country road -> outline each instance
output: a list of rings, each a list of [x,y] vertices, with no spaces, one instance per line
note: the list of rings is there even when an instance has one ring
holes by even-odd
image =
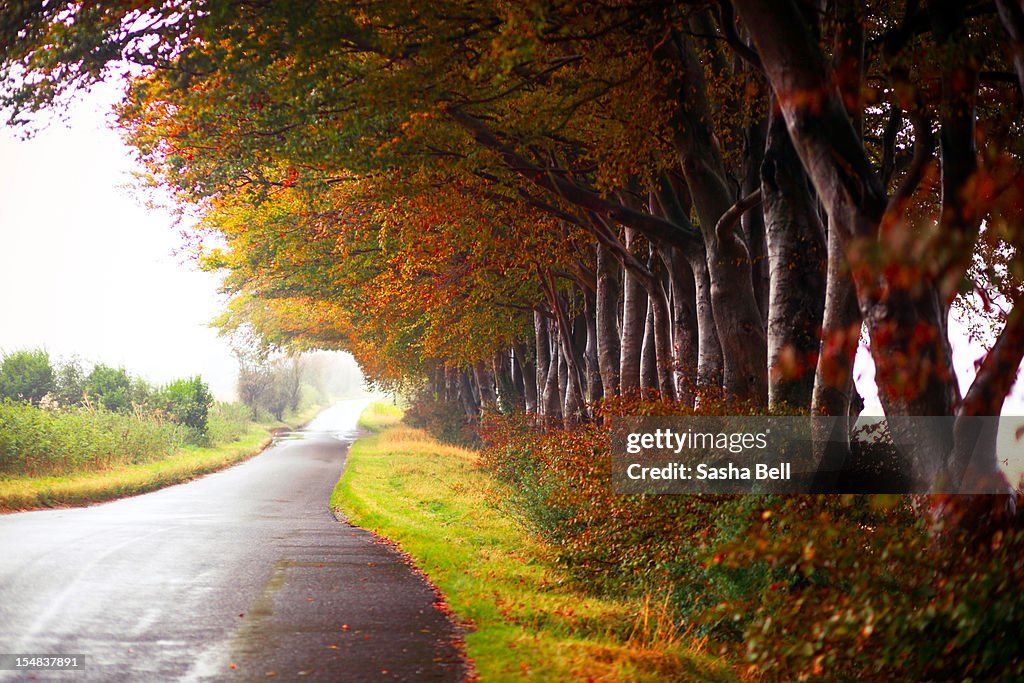
[[[435,597],[429,586],[402,561],[402,557],[364,531],[336,521],[328,509],[329,494],[341,473],[363,401],[343,401],[320,415],[306,430],[284,438],[253,460],[198,480],[132,498],[86,508],[39,511],[0,516],[0,653],[84,654],[86,668],[76,671],[0,671],[0,680],[156,681],[285,680],[336,681],[410,680],[444,681],[461,679],[465,668],[456,646],[457,630],[434,605]]]

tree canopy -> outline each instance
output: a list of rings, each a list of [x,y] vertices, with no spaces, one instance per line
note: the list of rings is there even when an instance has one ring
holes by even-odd
[[[754,408],[796,409],[835,417],[842,433],[860,408],[851,365],[864,326],[887,416],[997,416],[1024,355],[1024,174],[1021,163],[1024,84],[1024,16],[1017,2],[821,0],[685,2],[474,2],[142,0],[135,2],[14,2],[0,12],[0,66],[9,121],[17,123],[98,78],[121,77],[127,87],[119,121],[150,175],[149,181],[200,213],[206,267],[226,269],[232,301],[221,323],[228,329],[246,325],[274,344],[350,350],[373,381],[422,388],[474,415],[481,410],[518,408],[568,422],[585,419],[600,398],[643,389],[691,407],[712,396]],[[971,463],[972,490],[1010,491],[986,437],[953,427],[922,439],[900,439],[916,490],[927,490]],[[985,308],[999,331],[971,386],[962,392],[953,370],[947,319],[953,304]]]

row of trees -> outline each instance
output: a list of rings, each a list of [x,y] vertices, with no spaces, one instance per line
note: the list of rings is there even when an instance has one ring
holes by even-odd
[[[138,65],[118,115],[156,186],[202,213],[202,224],[227,245],[202,254],[207,267],[227,269],[232,299],[224,327],[250,326],[271,343],[351,350],[370,378],[387,385],[425,384],[437,397],[462,404],[467,413],[516,407],[570,423],[588,418],[597,399],[647,389],[692,408],[709,396],[754,409],[795,409],[835,417],[829,459],[847,457],[849,419],[859,410],[851,365],[863,328],[869,337],[880,397],[887,416],[997,416],[1024,356],[1024,173],[1021,166],[1024,81],[1024,13],[1014,1],[754,0],[500,3],[314,2],[151,1],[17,4],[3,10],[0,56],[13,123],[128,62]],[[1014,495],[998,466],[993,437],[950,420],[948,429],[916,434],[913,421],[892,422],[918,490],[968,471],[972,487]],[[953,372],[947,318],[956,303],[978,302],[1000,332],[965,393]]]
[[[209,410],[214,401],[206,383],[199,377],[175,380],[162,387],[155,387],[141,377],[131,375],[123,368],[116,368],[100,363],[94,365],[87,373],[76,357],[54,364],[44,349],[14,351],[5,355],[0,363],[0,401],[5,399],[53,409],[91,406],[112,412],[157,414],[189,428],[200,438],[205,434]]]

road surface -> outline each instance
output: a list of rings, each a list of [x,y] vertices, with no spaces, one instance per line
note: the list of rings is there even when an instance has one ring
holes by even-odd
[[[402,557],[364,531],[336,521],[327,508],[331,490],[341,473],[363,401],[344,401],[321,414],[306,430],[284,438],[255,459],[201,479],[136,497],[87,508],[38,511],[0,516],[0,653],[84,654],[86,668],[76,671],[0,672],[0,680],[158,681],[287,680],[348,681],[400,680],[459,681],[465,670],[456,646],[457,630],[437,608],[431,588],[402,562]]]

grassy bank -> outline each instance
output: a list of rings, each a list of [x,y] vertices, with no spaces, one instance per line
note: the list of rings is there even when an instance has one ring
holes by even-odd
[[[398,426],[401,422],[403,411],[394,402],[376,401],[368,406],[361,414],[358,420],[358,427],[374,432],[379,432],[389,427]]]
[[[323,407],[311,407],[294,416],[287,422],[252,424],[234,441],[211,447],[185,447],[166,457],[152,462],[114,466],[107,469],[70,474],[65,476],[15,477],[0,478],[0,513],[40,508],[85,505],[143,493],[186,481],[230,466],[258,454],[271,442],[273,430],[294,428],[311,420]]]
[[[586,596],[568,584],[554,566],[544,547],[497,506],[497,483],[476,468],[477,453],[437,443],[421,431],[395,425],[374,436],[357,442],[349,455],[347,468],[332,497],[332,505],[354,522],[398,543],[446,596],[455,615],[470,626],[465,645],[483,681],[538,680],[660,681],[665,680],[732,680],[736,673],[701,650],[702,643],[675,629],[658,599],[621,602]],[[393,411],[376,406],[367,415],[364,426],[398,418]]]

